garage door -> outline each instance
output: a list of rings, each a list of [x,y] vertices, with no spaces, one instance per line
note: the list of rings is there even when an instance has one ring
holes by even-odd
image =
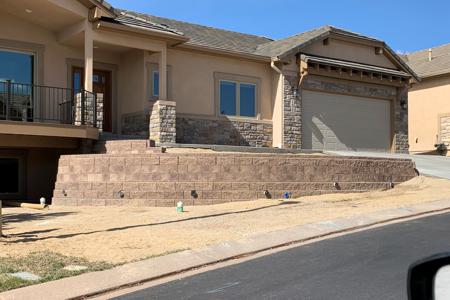
[[[302,147],[306,149],[323,150],[350,150],[354,151],[363,150],[389,151],[390,147],[391,132],[390,127],[390,101],[350,96],[307,91],[303,91],[302,96]]]

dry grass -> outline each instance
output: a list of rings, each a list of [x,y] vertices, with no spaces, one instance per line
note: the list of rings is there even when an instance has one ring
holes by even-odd
[[[112,265],[104,262],[90,262],[83,258],[71,257],[66,256],[52,252],[48,251],[44,252],[37,252],[31,253],[25,256],[16,257],[6,256],[0,258],[0,292],[25,286],[59,279],[66,277],[78,275],[86,272],[99,271],[112,267]],[[42,280],[31,282],[16,278],[7,274],[16,272],[28,272],[40,276]],[[87,269],[80,271],[69,271],[62,268],[70,265],[79,265],[87,267]]]
[[[309,223],[330,220],[375,212],[383,210],[444,199],[450,197],[450,181],[425,177],[417,177],[409,182],[401,184],[388,191],[379,191],[356,194],[337,194],[305,197],[285,203],[274,200],[264,200],[229,203],[214,206],[188,207],[186,213],[180,214],[173,208],[94,207],[53,207],[48,211],[38,211],[19,208],[4,208],[5,232],[9,237],[0,245],[0,253],[7,253],[12,257],[20,257],[36,251],[51,251],[71,257],[82,257],[90,261],[105,261],[114,264],[137,260],[186,248],[195,249],[229,240],[241,239],[252,235]]]

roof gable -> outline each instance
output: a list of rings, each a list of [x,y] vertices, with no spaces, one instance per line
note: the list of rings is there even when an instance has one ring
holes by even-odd
[[[255,54],[266,55],[281,60],[285,59],[300,52],[308,46],[318,41],[326,38],[332,35],[342,36],[377,43],[391,59],[395,65],[396,65],[401,69],[412,75],[418,82],[420,79],[410,67],[384,42],[375,38],[356,33],[331,26],[327,25],[284,39],[278,40],[259,46]]]

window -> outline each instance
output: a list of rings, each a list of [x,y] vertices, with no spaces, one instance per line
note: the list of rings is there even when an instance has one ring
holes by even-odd
[[[26,53],[20,52],[16,52],[0,50],[0,81],[4,81],[9,80],[14,83],[31,84],[33,83],[34,61],[34,55]]]
[[[28,117],[32,115],[31,111],[32,107],[32,96],[33,90],[29,85],[34,83],[33,72],[34,74],[34,55],[29,53],[8,51],[0,50],[0,119],[6,118],[19,121],[23,121],[28,120]],[[12,83],[10,92],[13,96],[11,98],[7,98],[7,92],[8,86],[6,82]]]
[[[153,97],[158,97],[159,95],[159,72],[157,71],[153,71],[152,74],[152,82],[153,90],[152,88],[153,93]]]
[[[220,114],[225,115],[229,115],[233,116],[236,115],[236,111],[237,95],[236,88],[237,84],[233,82],[224,81],[220,81]]]
[[[257,116],[256,115],[256,86],[253,84],[247,84],[241,83],[240,86],[240,116],[253,117]]]
[[[148,62],[146,65],[146,72],[147,76],[146,83],[146,96],[149,101],[155,101],[159,100],[160,94],[160,85],[159,87],[160,82],[159,65],[156,63],[152,63]],[[172,94],[172,66],[167,64],[167,75],[166,79],[167,87],[166,86],[167,99],[171,100],[175,100]]]
[[[219,90],[220,114],[228,116],[256,117],[256,84],[253,83],[237,82],[225,80],[219,80]]]

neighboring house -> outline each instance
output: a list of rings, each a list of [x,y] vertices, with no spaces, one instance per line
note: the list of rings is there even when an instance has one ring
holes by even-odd
[[[418,79],[413,71],[382,41],[329,26],[322,27],[284,39],[276,40],[115,9],[104,1],[86,0],[3,0],[0,4],[0,104],[0,148],[0,198],[33,198],[50,195],[55,176],[57,159],[60,154],[88,149],[89,141],[96,140],[100,130],[117,134],[148,137],[158,143],[217,144],[323,150],[368,150],[408,152],[407,91],[410,83]]]
[[[417,153],[435,152],[437,144],[445,144],[448,148],[450,145],[450,44],[412,53],[406,56],[405,60],[411,67],[421,78],[421,82],[415,85],[410,89],[409,96],[409,134],[410,152]]]

